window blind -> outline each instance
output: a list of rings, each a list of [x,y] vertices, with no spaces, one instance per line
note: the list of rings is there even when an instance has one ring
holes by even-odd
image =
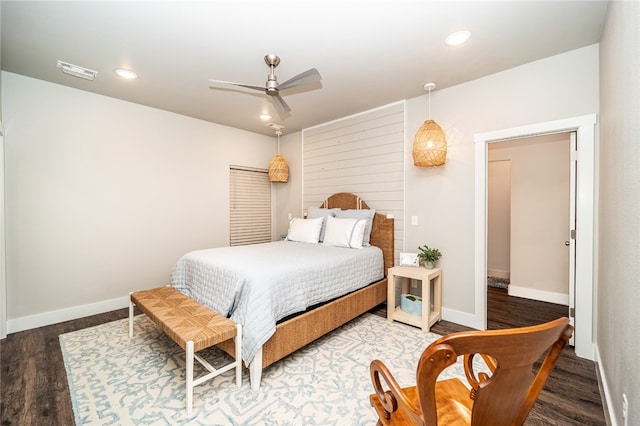
[[[272,241],[271,218],[271,189],[267,170],[261,170],[231,166],[230,171],[230,246],[253,244],[268,242]]]

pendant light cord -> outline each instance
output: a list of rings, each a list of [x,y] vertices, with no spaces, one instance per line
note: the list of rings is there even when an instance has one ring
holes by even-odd
[[[283,133],[279,131],[276,132],[277,138],[277,154],[279,154],[280,148],[280,135]]]
[[[431,92],[436,86],[436,84],[432,82],[428,83],[427,83],[423,86],[424,90],[428,92],[428,120],[431,120]]]

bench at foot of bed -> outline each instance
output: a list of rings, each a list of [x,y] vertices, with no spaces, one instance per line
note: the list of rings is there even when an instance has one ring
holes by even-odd
[[[130,293],[129,320],[129,337],[133,336],[134,305],[136,306],[186,352],[186,404],[188,414],[192,411],[194,387],[231,369],[236,368],[236,384],[240,388],[242,379],[242,360],[241,355],[242,327],[176,290],[171,286],[157,288]],[[229,340],[235,339],[235,360],[220,368],[216,369],[200,356],[196,352]],[[193,375],[194,358],[210,372],[196,379]]]

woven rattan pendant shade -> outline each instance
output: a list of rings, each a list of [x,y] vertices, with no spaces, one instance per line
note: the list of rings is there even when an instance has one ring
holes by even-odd
[[[270,182],[287,182],[289,175],[289,170],[288,165],[284,157],[279,153],[280,147],[280,137],[282,133],[281,129],[285,126],[276,126],[277,144],[277,154],[271,159],[269,166],[269,178]]]
[[[447,151],[447,145],[444,132],[440,126],[433,120],[427,120],[419,129],[415,135],[413,147],[413,153],[414,165],[421,167],[429,167],[441,165],[445,163]]]
[[[287,182],[289,175],[289,170],[288,165],[286,161],[282,155],[278,153],[274,156],[270,162],[269,169],[269,180],[272,182]]]

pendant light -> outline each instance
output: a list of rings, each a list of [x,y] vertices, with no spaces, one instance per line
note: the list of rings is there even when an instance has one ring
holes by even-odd
[[[428,83],[424,85],[424,89],[428,91],[429,117],[418,130],[414,138],[413,149],[413,153],[414,165],[421,167],[426,167],[439,166],[445,163],[447,148],[446,138],[443,130],[435,121],[431,120],[431,90],[435,89],[436,83]]]
[[[277,153],[270,162],[269,169],[269,178],[270,182],[287,182],[289,174],[288,164],[284,158],[279,152],[280,146],[280,137],[282,134],[281,126],[280,128],[276,128],[277,142]]]

